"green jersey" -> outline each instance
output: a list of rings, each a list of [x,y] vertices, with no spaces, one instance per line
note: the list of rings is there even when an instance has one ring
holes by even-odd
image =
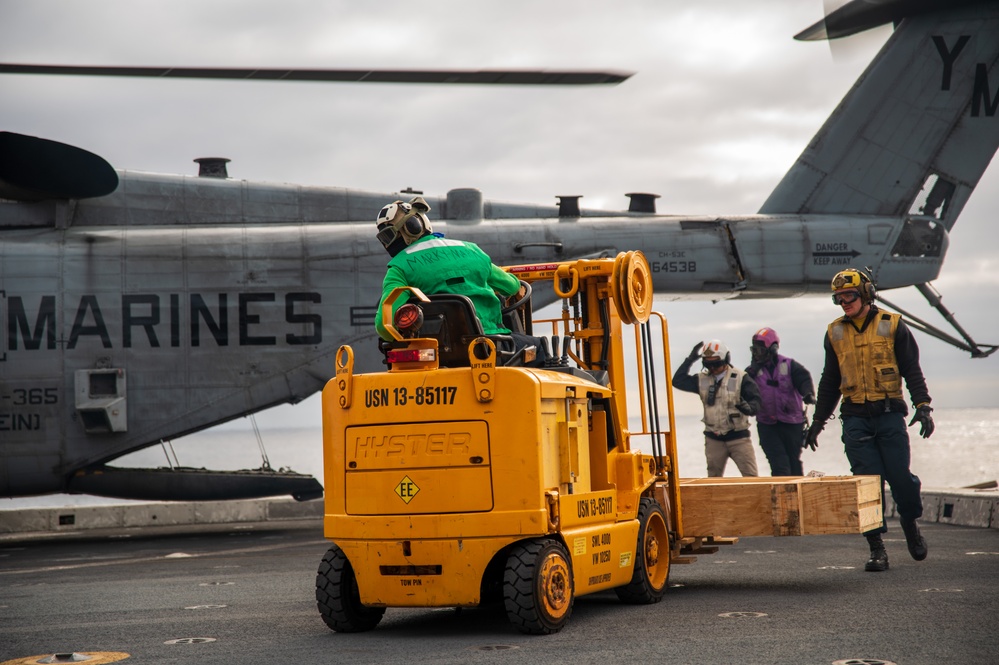
[[[488,255],[473,243],[430,235],[414,242],[390,260],[383,283],[380,304],[375,317],[376,330],[383,339],[392,339],[382,324],[381,305],[394,288],[402,286],[416,287],[426,294],[447,293],[467,296],[472,302],[485,334],[506,334],[511,331],[503,326],[500,301],[495,292],[510,296],[518,292],[520,285],[517,278],[494,265]],[[393,304],[393,316],[407,298],[401,298]]]

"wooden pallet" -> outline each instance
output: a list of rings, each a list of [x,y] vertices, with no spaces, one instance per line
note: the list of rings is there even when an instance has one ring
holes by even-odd
[[[878,476],[828,476],[820,477],[701,478],[679,479],[682,516],[682,533],[685,538],[757,536],[786,536],[861,533],[879,527],[882,521],[881,483]]]

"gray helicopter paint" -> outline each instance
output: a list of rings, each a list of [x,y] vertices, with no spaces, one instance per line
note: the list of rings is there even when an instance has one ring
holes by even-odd
[[[356,345],[360,372],[379,368],[372,324],[387,256],[372,236],[373,224],[286,224],[275,226],[189,226],[177,223],[168,226],[80,227],[8,231],[3,234],[4,288],[0,320],[3,337],[4,386],[0,422],[9,472],[8,491],[14,494],[58,489],[31,483],[48,464],[60,473],[115,457],[156,441],[192,431],[275,404],[298,401],[320,389],[332,372],[332,353],[342,343]],[[525,219],[436,226],[441,230],[478,243],[498,261],[507,264],[550,262],[566,256],[613,255],[624,249],[640,249],[648,256],[656,291],[727,296],[741,289],[749,296],[792,296],[826,288],[831,266],[859,261],[880,265],[879,279],[886,284],[928,281],[937,275],[943,257],[885,257],[897,229],[887,225],[880,244],[870,242],[872,218],[745,217],[728,219],[647,217],[639,221],[625,218]],[[70,399],[77,370],[121,369],[128,378],[128,426],[125,432],[88,434],[79,428]],[[161,180],[162,208],[178,208]],[[516,252],[515,243],[539,243]]]
[[[761,213],[813,212],[888,215],[904,215],[926,179],[927,155],[931,156],[929,167],[956,186],[949,198],[941,219],[949,231],[994,154],[999,135],[996,112],[999,107],[999,54],[994,47],[999,36],[999,22],[992,7],[971,6],[951,11],[929,13],[907,19],[897,29],[761,208]],[[909,113],[914,100],[927,105],[927,113]]]
[[[387,257],[373,236],[373,218],[383,204],[409,195],[119,171],[119,188],[109,196],[75,201],[0,202],[0,495],[60,492],[75,470],[281,403],[298,401],[321,389],[333,372],[333,354],[340,344],[354,345],[359,373],[381,367],[371,324]],[[474,191],[456,190],[444,197],[429,197],[435,230],[480,244],[500,265],[532,264],[639,249],[647,255],[658,298],[763,298],[827,292],[830,277],[844,266],[871,266],[880,290],[928,282],[939,275],[954,220],[998,145],[993,101],[981,100],[979,117],[969,115],[980,63],[994,63],[999,51],[999,7],[991,3],[922,18],[935,23],[949,48],[944,57],[932,39],[916,39],[924,73],[939,89],[945,63],[951,71],[950,87],[925,98],[911,95],[891,106],[899,124],[909,123],[911,140],[893,131],[891,146],[879,145],[880,130],[857,119],[854,109],[875,108],[884,91],[863,84],[875,74],[864,74],[757,216],[689,217],[580,210],[580,216],[558,217],[556,207],[483,201]],[[96,392],[118,419],[99,433],[88,433],[80,397]],[[944,112],[953,131],[924,140],[911,118]],[[897,189],[887,176],[896,157],[919,165]],[[918,189],[942,182],[937,203],[920,206]],[[900,29],[882,53],[915,37]],[[976,35],[958,55],[956,45],[963,34]],[[955,95],[965,95],[961,113],[953,113]],[[878,75],[894,61],[877,57]]]

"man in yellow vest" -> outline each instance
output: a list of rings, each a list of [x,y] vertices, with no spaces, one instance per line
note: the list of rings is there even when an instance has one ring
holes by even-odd
[[[825,362],[819,385],[813,422],[806,436],[805,446],[815,450],[818,436],[842,395],[841,417],[843,429],[842,440],[854,475],[878,475],[889,484],[899,513],[909,552],[913,559],[921,562],[927,555],[927,545],[915,522],[922,514],[919,478],[910,472],[910,447],[905,418],[908,412],[902,392],[903,378],[916,412],[908,425],[919,422],[921,437],[929,437],[934,429],[929,395],[919,362],[918,347],[909,329],[898,314],[879,309],[874,303],[876,289],[870,277],[860,270],[848,269],[838,273],[832,281],[833,302],[842,307],[844,316],[829,324],[824,342]],[[881,535],[887,531],[883,521],[880,527],[864,534],[872,551],[864,570],[874,572],[888,570],[889,564]]]

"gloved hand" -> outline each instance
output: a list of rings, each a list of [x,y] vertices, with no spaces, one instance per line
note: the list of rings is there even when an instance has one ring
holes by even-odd
[[[761,361],[758,362],[754,360],[747,369],[747,371],[751,376],[755,378],[755,377],[763,367],[763,362]]]
[[[813,405],[817,402],[814,394],[810,393],[804,396],[803,395],[803,400],[804,404],[808,404]]]
[[[703,342],[697,342],[694,346],[687,358],[687,361],[692,362],[700,357],[700,351],[703,345]]]
[[[743,414],[749,416],[754,415],[755,411],[750,404],[743,399],[740,399],[736,404],[736,408]]]
[[[910,427],[918,421],[920,424],[920,436],[927,439],[933,432],[935,427],[931,414],[932,409],[927,403],[917,408],[912,418],[908,424]]]
[[[818,444],[817,439],[819,434],[824,428],[824,423],[813,421],[806,434],[803,445],[803,449],[809,448],[814,452],[817,448]]]

